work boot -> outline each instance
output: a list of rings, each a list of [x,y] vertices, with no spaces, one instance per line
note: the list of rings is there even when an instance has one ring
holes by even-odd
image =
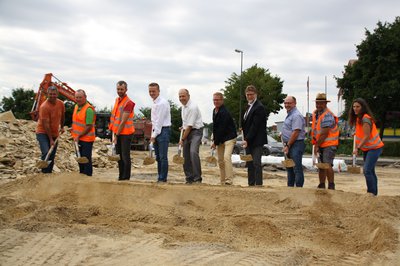
[[[328,189],[335,190],[335,183],[329,183],[328,185]]]
[[[326,187],[325,188],[325,183],[321,183],[316,187],[319,189],[325,189]]]

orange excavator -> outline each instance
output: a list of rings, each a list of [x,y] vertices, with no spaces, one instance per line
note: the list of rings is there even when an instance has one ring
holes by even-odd
[[[38,91],[35,96],[34,105],[33,103],[32,109],[30,113],[32,120],[37,121],[38,119],[39,109],[41,105],[47,98],[47,91],[50,86],[56,86],[60,95],[62,95],[72,102],[75,102],[75,90],[74,90],[70,87],[69,87],[67,83],[61,81],[51,73],[46,73],[48,74],[45,74],[44,78],[39,87]],[[53,78],[57,81],[53,81],[52,79]]]

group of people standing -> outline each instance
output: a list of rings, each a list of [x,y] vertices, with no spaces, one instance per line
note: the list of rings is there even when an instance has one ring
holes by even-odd
[[[244,91],[248,105],[241,120],[243,144],[246,154],[251,154],[252,160],[247,163],[249,186],[263,186],[263,179],[261,159],[264,145],[267,141],[266,121],[267,115],[265,108],[258,98],[258,91],[255,86],[249,84]],[[327,180],[328,189],[335,190],[333,163],[339,142],[338,118],[327,107],[328,101],[324,93],[318,93],[316,99],[316,109],[312,115],[311,135],[314,153],[319,155],[318,161],[329,165],[328,169],[319,169],[319,181],[318,188],[325,189]],[[380,138],[371,112],[365,100],[358,98],[353,103],[349,113],[349,124],[355,127],[356,146],[353,153],[357,155],[359,148],[364,154],[364,173],[367,185],[367,192],[378,195],[375,167],[377,160],[382,151],[383,143]],[[199,107],[191,99],[188,89],[180,89],[178,94],[182,107],[182,115],[181,137],[178,144],[183,146],[184,169],[186,184],[202,183],[202,173],[199,153],[204,127]],[[112,141],[120,158],[118,162],[119,173],[118,180],[129,180],[131,176],[131,165],[130,148],[135,129],[133,124],[135,103],[127,96],[128,85],[124,80],[116,83],[117,95],[110,119],[109,128],[112,132]],[[295,166],[287,169],[287,185],[291,187],[303,187],[304,181],[302,158],[305,150],[306,126],[305,119],[296,107],[296,98],[288,95],[284,100],[284,106],[287,112],[281,134],[285,155],[294,161]],[[231,156],[237,137],[237,131],[233,118],[225,106],[223,93],[217,92],[213,94],[213,131],[211,148],[217,150],[221,185],[232,185],[234,177]],[[150,141],[153,145],[156,157],[158,173],[157,182],[167,182],[168,174],[168,149],[171,132],[171,115],[169,102],[160,96],[160,86],[156,83],[149,83],[148,90],[153,102],[151,110],[152,131]],[[62,133],[65,119],[65,108],[63,102],[58,99],[57,87],[52,86],[48,88],[48,98],[40,107],[36,134],[44,160],[51,146],[55,146],[49,158],[51,162],[42,172],[52,173],[57,146],[57,137]],[[94,108],[87,100],[85,91],[79,90],[75,93],[76,105],[73,113],[71,135],[78,145],[80,154],[88,159],[88,163],[79,163],[80,173],[91,176],[93,172],[92,167],[92,149],[95,138],[95,123],[96,117]]]

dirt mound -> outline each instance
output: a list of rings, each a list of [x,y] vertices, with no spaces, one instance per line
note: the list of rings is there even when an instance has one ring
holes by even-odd
[[[23,177],[32,174],[41,172],[36,166],[36,162],[40,160],[40,150],[36,138],[35,130],[36,128],[36,122],[25,120],[18,120],[14,119],[0,120],[0,147],[3,151],[0,155],[0,179],[5,179]],[[65,132],[60,138],[55,161],[54,172],[69,172],[78,170],[78,165],[75,158],[73,143],[69,133]],[[93,166],[96,168],[113,168],[117,167],[116,163],[110,162],[107,158],[107,154],[108,150],[106,146],[110,142],[100,139],[96,139],[93,150]]]
[[[267,187],[253,188],[212,186],[208,185],[190,186],[182,184],[159,185],[147,182],[118,182],[95,178],[90,178],[77,174],[68,174],[38,175],[17,180],[0,186],[0,241],[2,230],[14,229],[27,232],[47,232],[68,233],[68,237],[94,234],[99,235],[117,236],[129,234],[139,229],[148,234],[156,234],[163,239],[160,243],[169,249],[201,245],[203,251],[211,249],[218,250],[214,257],[211,263],[216,263],[219,256],[226,256],[230,251],[235,263],[253,260],[252,264],[258,261],[266,261],[279,264],[332,264],[332,262],[346,264],[352,261],[359,263],[388,261],[387,254],[395,254],[399,248],[398,239],[400,196],[372,197],[345,192],[309,189],[294,190],[286,187],[271,188]],[[244,259],[243,254],[253,254]],[[0,247],[0,259],[3,254]],[[201,261],[207,261],[204,257]]]

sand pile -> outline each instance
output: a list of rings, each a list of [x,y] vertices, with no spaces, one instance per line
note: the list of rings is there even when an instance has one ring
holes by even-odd
[[[266,188],[253,188],[175,184],[159,185],[142,182],[118,182],[95,178],[87,178],[75,173],[53,175],[40,175],[21,179],[0,186],[0,241],[7,244],[0,247],[0,257],[10,265],[16,257],[21,265],[34,261],[49,261],[53,264],[140,265],[258,265],[272,264],[277,265],[341,265],[354,264],[358,265],[373,264],[395,265],[399,254],[400,196],[374,197],[347,192],[309,189],[292,189],[284,187]],[[80,258],[75,263],[65,259]],[[40,251],[34,252],[35,246],[40,246]],[[80,248],[72,247],[74,240]],[[126,236],[132,236],[131,241],[126,240]],[[105,237],[111,245],[106,245]]]
[[[16,178],[25,176],[31,174],[38,173],[41,171],[36,167],[36,163],[40,158],[40,151],[36,137],[35,131],[36,127],[36,122],[26,120],[12,119],[13,115],[11,114],[1,116],[5,119],[0,119],[0,147],[1,151],[0,158],[0,178]],[[75,158],[73,143],[69,133],[65,132],[60,138],[55,161],[54,172],[69,172],[79,170]],[[108,150],[106,145],[109,144],[109,140],[96,139],[93,150],[93,165],[97,168],[114,168],[117,164],[110,162],[107,158],[107,154]]]

